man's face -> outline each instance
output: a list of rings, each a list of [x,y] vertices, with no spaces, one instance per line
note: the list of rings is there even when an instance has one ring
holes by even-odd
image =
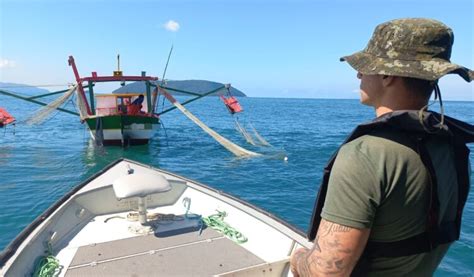
[[[376,108],[378,104],[383,89],[382,82],[382,75],[366,75],[359,72],[356,76],[361,80],[360,87],[360,102],[365,105],[372,106]]]

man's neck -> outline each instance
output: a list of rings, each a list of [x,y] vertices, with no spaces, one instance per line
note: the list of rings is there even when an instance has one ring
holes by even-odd
[[[375,108],[375,112],[377,117],[379,117],[387,113],[393,112],[394,110],[390,108],[383,106]]]
[[[383,95],[384,97],[374,106],[376,115],[378,117],[384,114],[395,111],[400,110],[419,110],[423,108],[427,103],[427,101],[413,96],[412,92],[402,91],[396,91],[393,93],[388,93]]]

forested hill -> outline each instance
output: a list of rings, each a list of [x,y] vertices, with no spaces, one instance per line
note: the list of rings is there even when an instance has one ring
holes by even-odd
[[[12,92],[21,94],[22,95],[37,95],[46,93],[50,92],[49,90],[36,87],[24,84],[0,82],[0,90],[4,90],[8,92]]]
[[[221,83],[203,80],[191,80],[175,81],[169,80],[163,85],[166,87],[172,88],[180,90],[189,91],[195,93],[202,94],[213,90],[223,85]],[[123,93],[128,92],[141,93],[145,93],[146,89],[145,82],[133,82],[113,91],[113,93]],[[235,96],[246,97],[246,95],[238,89],[231,87],[231,94]],[[177,92],[169,90],[169,92],[174,95],[184,95],[181,93]],[[222,93],[226,91],[225,90],[220,92]],[[218,94],[214,93],[213,96]]]

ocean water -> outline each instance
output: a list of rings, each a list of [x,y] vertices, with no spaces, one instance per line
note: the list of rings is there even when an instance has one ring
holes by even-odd
[[[86,129],[75,116],[56,112],[47,122],[37,126],[27,126],[23,121],[37,110],[38,106],[0,95],[0,106],[10,111],[19,121],[16,127],[10,126],[0,131],[0,249],[4,248],[20,231],[69,190],[114,160],[124,157],[177,173],[238,197],[262,208],[303,230],[307,229],[324,165],[343,140],[357,124],[373,119],[374,114],[372,109],[359,104],[358,100],[243,98],[239,99],[245,111],[238,116],[239,122],[249,130],[253,127],[274,147],[256,147],[248,144],[235,128],[234,120],[218,98],[210,97],[188,104],[187,108],[210,127],[234,142],[250,150],[266,154],[262,157],[246,159],[237,159],[177,110],[162,116],[163,125],[157,132],[149,145],[125,148],[117,147],[95,147]],[[474,276],[474,197],[472,189],[464,213],[461,240],[453,245],[437,271],[435,276]],[[447,114],[474,124],[474,102],[445,102],[445,110]],[[65,108],[74,109],[71,102]],[[474,164],[474,156],[471,152],[471,164]],[[474,171],[470,181],[474,184]]]

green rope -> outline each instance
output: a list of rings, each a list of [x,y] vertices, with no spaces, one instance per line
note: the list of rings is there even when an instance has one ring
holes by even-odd
[[[219,213],[211,215],[207,217],[203,217],[202,220],[207,226],[223,234],[232,240],[240,244],[245,243],[248,239],[241,233],[223,221],[225,216],[226,218],[227,214],[224,210],[224,212],[216,211]]]
[[[47,255],[45,256],[40,257],[37,261],[35,265],[35,270],[33,274],[34,277],[51,277],[59,275],[59,274],[61,270],[61,265],[59,264],[59,260],[54,256],[52,254],[51,244],[49,242],[48,244]]]

